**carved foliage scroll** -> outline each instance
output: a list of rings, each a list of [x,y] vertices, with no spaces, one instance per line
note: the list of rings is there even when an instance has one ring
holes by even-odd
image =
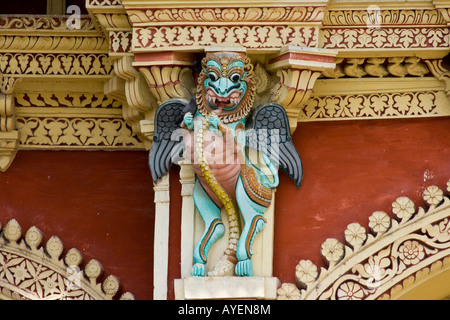
[[[304,7],[288,7],[264,7],[266,8],[254,7],[226,8],[183,8],[167,9],[129,10],[130,19],[135,23],[159,23],[176,22],[180,24],[211,23],[226,23],[233,24],[246,22],[259,24],[261,20],[272,23],[291,22],[321,22],[325,8],[312,6]]]
[[[156,27],[136,28],[134,49],[137,50],[161,49],[193,47],[204,47],[214,45],[240,45],[247,48],[258,49],[262,49],[279,48],[285,45],[290,45],[302,47],[316,47],[318,42],[317,35],[317,31],[315,27],[293,27],[271,26],[245,26],[225,27],[193,26],[187,27],[177,26],[160,28]]]
[[[111,61],[107,55],[103,54],[42,54],[0,53],[0,72],[12,75],[35,75],[52,76],[56,75],[75,76],[109,76],[113,70]]]
[[[72,149],[77,148],[90,148],[99,149],[124,148],[131,149],[135,148],[142,149],[142,144],[137,137],[132,134],[131,130],[123,119],[79,118],[48,117],[43,119],[36,117],[29,117],[17,116],[17,125],[20,132],[20,142],[23,147],[51,147],[68,148]]]
[[[316,97],[311,98],[299,115],[300,120],[340,119],[373,118],[389,118],[419,116],[426,116],[443,115],[447,111],[442,109],[437,101],[445,96],[441,92],[435,91],[425,91],[423,92],[387,93],[360,95],[330,96]]]

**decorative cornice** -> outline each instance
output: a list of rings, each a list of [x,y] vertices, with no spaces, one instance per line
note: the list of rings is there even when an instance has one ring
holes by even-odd
[[[206,0],[166,0],[163,7],[170,8],[238,8],[243,6],[248,7],[265,7],[274,6],[274,1],[266,0],[246,0],[242,1],[236,0],[217,0],[213,2]],[[275,5],[281,7],[304,6],[304,7],[321,5],[326,6],[330,0],[278,0]],[[120,1],[127,10],[139,8],[160,8],[162,3],[158,0],[148,0],[144,3],[140,0],[120,0]],[[91,3],[92,1],[99,2],[119,2],[119,0],[89,0]]]
[[[83,100],[79,89],[64,98],[59,91],[53,96],[51,91],[34,92],[32,88],[25,89],[13,96],[24,107],[38,106],[83,107],[121,108],[126,127],[150,148],[153,127],[147,123],[153,121],[155,104],[170,97],[188,97],[192,92],[192,74],[194,62],[208,45],[243,46],[260,67],[271,72],[265,91],[258,94],[258,99],[265,102],[271,93],[275,100],[287,106],[292,128],[296,127],[296,121],[340,119],[339,113],[346,119],[373,118],[373,115],[403,117],[411,112],[414,116],[430,116],[443,108],[442,91],[448,96],[447,74],[433,61],[447,55],[450,42],[450,8],[446,0],[410,0],[407,6],[397,1],[378,1],[377,17],[374,21],[366,1],[307,1],[299,0],[273,1],[259,0],[237,1],[222,0],[212,3],[207,0],[192,0],[165,1],[163,9],[160,1],[112,0],[86,0],[88,15],[81,16],[80,29],[68,29],[69,16],[34,16],[0,15],[0,72],[9,77],[29,79],[58,79],[70,86],[79,87],[81,82],[90,79],[105,85],[102,93],[87,87]],[[327,93],[319,94],[322,79],[334,79],[363,78],[364,83],[371,77],[391,78],[405,76],[401,83],[408,77],[428,77],[432,75],[439,79],[444,87],[419,91],[375,92],[336,93],[333,100]],[[332,49],[337,51],[336,68],[318,69],[304,61],[302,66],[294,67],[284,60],[285,66],[271,62],[285,45],[320,49]],[[368,109],[365,105],[374,99],[383,102],[394,102],[393,113],[378,103]],[[73,109],[84,114],[83,119],[99,119],[105,115],[88,116],[84,110]],[[351,107],[350,101],[359,101],[360,105],[354,105],[353,113],[344,112]],[[429,100],[437,103],[433,109],[426,106]],[[65,123],[71,123],[73,118],[63,115]],[[399,105],[396,101],[404,101],[408,107]],[[165,74],[176,80],[166,81]],[[302,79],[303,83],[295,83],[295,79]],[[52,121],[61,117],[51,116]],[[29,121],[22,118],[22,125]],[[116,115],[109,120],[117,121]],[[314,70],[308,77],[308,70]]]
[[[327,10],[324,15],[323,24],[326,27],[359,26],[387,27],[394,26],[417,26],[421,25],[436,26],[442,26],[446,24],[446,21],[439,10],[433,9],[419,9],[415,10],[407,9],[379,9],[376,13],[376,20],[374,16],[375,12],[368,10],[369,6],[366,5],[366,9],[346,10]]]
[[[394,77],[401,77],[401,78],[410,76],[415,77],[422,77],[428,75],[430,71],[426,65],[426,61],[417,57],[414,56],[410,57],[395,57],[385,58],[381,57],[371,58],[339,58],[335,59],[336,68],[323,71],[323,78],[333,78],[335,79],[345,77],[357,78],[368,77],[368,78],[375,77],[379,78]]]
[[[86,2],[86,6],[87,8],[92,7],[105,7],[109,8],[114,7],[123,8],[122,3],[121,5],[121,0],[87,0]]]
[[[382,9],[391,10],[403,9],[410,10],[435,9],[435,6],[433,2],[440,1],[447,1],[445,0],[410,0],[406,1],[390,0],[377,0],[376,5]],[[368,2],[365,0],[331,0],[328,4],[328,9],[333,10],[366,10],[368,6]]]
[[[42,16],[34,15],[28,16],[0,15],[0,52],[7,52],[18,53],[18,52],[41,53],[107,53],[108,48],[107,41],[95,28],[95,24],[90,17],[85,15],[80,17],[80,26],[76,29],[68,27],[69,18],[66,16]]]
[[[365,28],[323,28],[321,31],[321,47],[329,49],[334,49],[342,51],[351,50],[371,50],[375,49],[380,50],[384,49],[389,50],[395,49],[400,50],[417,50],[438,49],[448,51],[450,44],[450,32],[448,27],[428,27],[396,28]]]
[[[188,50],[192,52],[201,51],[206,47],[211,46],[234,46],[239,45],[247,48],[250,53],[253,50],[276,52],[282,47],[288,45],[303,47],[317,47],[318,43],[318,29],[315,27],[310,27],[294,26],[290,27],[264,26],[259,25],[257,26],[235,26],[231,27],[221,26],[179,26],[159,28],[160,27],[138,27],[134,29],[134,35],[133,52],[139,52]]]
[[[20,136],[20,149],[40,149],[44,148],[61,149],[93,149],[98,150],[121,149],[144,149],[143,145],[140,141],[132,132],[122,117],[122,110],[115,110],[101,109],[94,112],[88,112],[79,108],[50,108],[52,110],[35,108],[17,108],[17,125]]]
[[[71,34],[75,36],[86,35],[97,36],[100,34],[95,30],[95,25],[91,18],[87,15],[80,16],[80,23],[79,28],[75,29],[68,28],[69,16],[58,16],[54,15],[50,16],[44,15],[0,15],[0,28],[2,34],[13,35],[35,35],[44,36],[42,35],[52,36],[56,34]]]
[[[41,53],[86,53],[84,54],[106,53],[108,48],[108,42],[102,37],[84,37],[62,36],[52,36],[48,37],[42,36],[31,36],[15,35],[3,36],[0,36],[0,51],[14,53],[18,52]]]
[[[85,93],[81,92],[61,92],[56,91],[52,92],[21,92],[14,95],[17,107],[63,107],[96,108],[121,108],[122,104],[121,102],[110,97],[100,92]]]
[[[450,116],[450,109],[448,106],[448,102],[442,92],[434,91],[423,91],[419,92],[391,93],[356,94],[352,95],[333,95],[318,97],[312,97],[299,115],[299,121],[308,121],[346,119],[350,120],[359,119],[387,119],[392,118],[425,117]]]
[[[135,25],[143,24],[148,25],[208,25],[212,24],[231,25],[261,25],[261,20],[266,25],[276,25],[290,23],[321,23],[325,7],[323,6],[296,7],[292,6],[284,7],[247,7],[243,5],[238,7],[230,8],[220,8],[222,7],[208,8],[203,7],[195,8],[188,8],[184,7],[171,9],[152,8],[146,9],[127,9],[131,22]]]
[[[349,59],[340,63],[334,71],[324,73],[325,77],[317,79],[313,94],[299,114],[299,121],[313,121],[347,119],[381,119],[425,117],[450,116],[450,101],[448,97],[448,89],[446,85],[446,70],[442,68],[441,60],[425,60],[418,65],[405,63],[409,58],[398,57],[389,59],[379,58],[368,59],[366,64],[363,59]],[[433,64],[443,73],[434,74],[428,66]],[[386,60],[384,64],[377,65],[380,61]],[[414,59],[415,64],[418,59]]]
[[[450,200],[438,186],[430,186],[423,193],[423,198],[428,208],[417,207],[408,197],[399,197],[392,204],[393,219],[384,211],[376,211],[369,218],[369,234],[363,226],[356,223],[349,224],[345,232],[346,245],[335,239],[328,239],[322,244],[321,254],[328,267],[320,269],[309,260],[301,260],[295,270],[297,284],[283,284],[278,291],[278,299],[340,299],[349,300],[398,298],[408,290],[412,284],[426,281],[439,273],[439,269],[446,272],[450,271],[450,235],[448,231],[450,227]],[[447,184],[447,194],[450,194],[450,180]]]
[[[60,54],[38,53],[0,53],[0,72],[6,75],[13,75],[23,77],[89,77],[94,77],[111,78],[113,71],[112,64],[107,54]]]

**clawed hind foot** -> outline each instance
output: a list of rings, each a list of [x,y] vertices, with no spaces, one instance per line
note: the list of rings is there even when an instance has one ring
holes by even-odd
[[[244,259],[246,260],[239,261],[236,265],[235,270],[235,274],[238,276],[244,276],[248,277],[249,276],[253,276],[253,269],[252,260],[250,259]]]
[[[204,263],[195,263],[193,267],[192,268],[191,272],[192,276],[204,277],[206,273],[206,264]]]

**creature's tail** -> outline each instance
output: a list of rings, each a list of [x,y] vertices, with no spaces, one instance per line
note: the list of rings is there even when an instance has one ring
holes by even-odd
[[[262,152],[261,155],[263,160],[265,164],[269,170],[273,181],[270,181],[266,174],[257,166],[253,164],[250,165],[259,173],[258,178],[259,176],[259,181],[261,184],[263,186],[270,189],[273,189],[277,187],[279,183],[278,172],[278,170],[266,154]]]
[[[202,172],[203,176],[213,192],[218,197],[225,208],[229,222],[229,232],[228,243],[224,254],[216,265],[214,269],[209,275],[232,275],[234,271],[234,266],[237,262],[236,254],[240,231],[238,210],[234,204],[231,198],[215,178],[210,169],[203,151],[205,148],[203,147],[204,141],[204,136],[210,125],[209,121],[207,119],[203,123],[197,134],[197,146],[196,153],[200,169]]]

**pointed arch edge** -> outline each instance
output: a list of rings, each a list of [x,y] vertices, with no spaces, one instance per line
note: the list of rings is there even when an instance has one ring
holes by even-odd
[[[76,248],[69,249],[63,256],[64,247],[62,241],[56,236],[50,237],[44,245],[43,241],[44,235],[37,227],[33,226],[23,235],[21,225],[13,218],[4,227],[0,226],[0,299],[29,300],[116,300],[120,292],[120,280],[112,274],[103,278],[103,266],[95,259],[89,260],[82,271],[83,256]],[[125,291],[118,299],[125,300],[135,300],[134,294]]]

